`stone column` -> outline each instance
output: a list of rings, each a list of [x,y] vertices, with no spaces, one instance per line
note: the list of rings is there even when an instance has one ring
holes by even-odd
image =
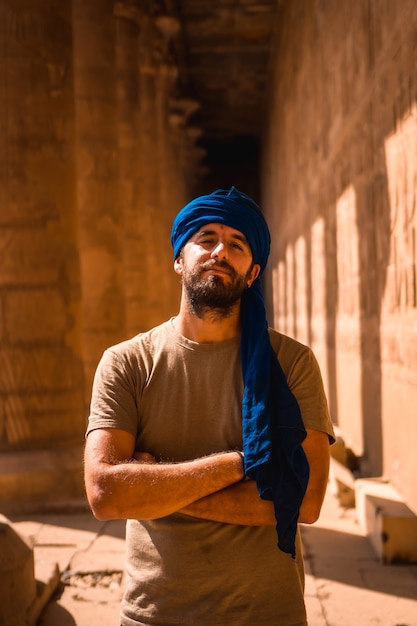
[[[172,152],[175,157],[172,164],[173,166],[171,176],[173,180],[173,194],[172,196],[173,206],[182,207],[190,198],[188,187],[187,173],[185,165],[185,130],[186,116],[181,112],[176,110],[171,103],[171,110],[169,113],[169,121]]]
[[[140,120],[139,115],[139,74],[138,67],[140,22],[142,14],[135,2],[123,1],[115,2],[114,11],[116,19],[116,68],[118,152],[118,191],[116,199],[123,222],[122,232],[125,305],[125,326],[127,335],[131,336],[146,329],[146,289],[143,279],[146,268],[144,250],[146,238],[142,223],[141,207],[139,206],[140,174],[140,161],[138,136]]]
[[[173,219],[180,208],[175,202],[175,190],[177,183],[174,164],[175,156],[172,151],[171,134],[169,124],[169,101],[178,73],[177,68],[168,60],[163,59],[158,66],[156,76],[156,136],[158,160],[158,176],[159,210],[160,217],[158,225],[160,246],[159,263],[163,300],[161,304],[161,309],[166,317],[171,316],[177,312],[180,298],[179,280],[173,269],[173,258],[170,243],[170,234]]]
[[[172,78],[171,69],[163,64],[165,45],[164,40],[151,18],[147,16],[141,21],[141,43],[139,64],[140,78],[140,123],[139,134],[141,185],[140,194],[141,219],[146,238],[146,243],[143,252],[146,257],[146,270],[144,278],[146,287],[147,327],[154,326],[176,312],[179,302],[177,297],[172,297],[174,280],[178,285],[173,269],[172,252],[169,240],[169,232],[171,219],[167,219],[167,207],[168,201],[166,193],[168,187],[164,179],[169,176],[168,116],[168,85]]]
[[[170,112],[170,102],[172,94],[175,90],[176,83],[178,76],[178,69],[173,61],[170,50],[170,42],[177,37],[181,25],[176,18],[165,15],[161,15],[156,18],[155,23],[160,35],[158,61],[156,77],[156,99],[157,133],[159,172],[159,189],[161,206],[163,211],[167,211],[167,222],[169,223],[171,216],[175,215],[177,209],[172,206],[173,190],[176,186],[177,180],[174,172],[177,155],[174,156],[169,116]]]
[[[23,0],[18,2],[2,2],[0,6],[0,30],[2,58],[0,64],[0,162],[0,315],[0,489],[2,510],[26,508],[82,494],[82,476],[79,449],[71,447],[82,440],[84,428],[83,401],[83,376],[80,331],[80,284],[74,187],[74,125],[71,15],[68,3]]]
[[[195,172],[193,168],[195,162],[193,158],[190,158],[195,142],[201,137],[202,133],[201,129],[191,126],[190,122],[194,113],[196,113],[200,106],[199,102],[193,99],[187,98],[176,99],[171,102],[171,124],[174,129],[174,141],[177,157],[177,176],[180,182],[180,196],[184,202],[189,201],[194,194],[195,181],[194,178]]]
[[[140,90],[139,109],[139,117],[140,121],[138,134],[140,183],[139,194],[139,206],[141,226],[145,239],[142,251],[144,258],[145,269],[143,279],[143,285],[147,294],[144,315],[144,325],[146,330],[162,319],[162,314],[160,310],[160,291],[159,250],[162,244],[157,238],[159,221],[158,166],[156,135],[155,94],[155,77],[156,69],[154,55],[155,38],[157,34],[150,17],[146,15],[141,21],[140,46],[138,65]]]
[[[173,154],[171,138],[171,132],[169,118],[169,99],[178,74],[177,68],[168,62],[163,62],[157,67],[156,80],[156,126],[157,134],[156,138],[158,157],[159,193],[160,203],[162,210],[166,210],[170,213],[175,212],[171,205],[172,192],[177,183],[174,177],[173,167],[176,156]]]
[[[207,150],[196,143],[201,136],[203,131],[199,128],[190,126],[185,129],[187,152],[186,151],[187,157],[186,161],[189,180],[190,189],[194,191],[201,179],[201,177],[205,171],[202,162],[207,154]]]
[[[105,348],[125,338],[125,328],[124,273],[122,247],[123,243],[123,219],[117,199],[118,191],[118,160],[117,156],[118,138],[115,63],[115,33],[116,21],[113,14],[113,3],[109,0],[73,0],[76,135],[77,155],[77,196],[80,230],[80,250],[82,275],[83,337],[86,384],[86,408],[90,400],[92,379],[99,359]]]

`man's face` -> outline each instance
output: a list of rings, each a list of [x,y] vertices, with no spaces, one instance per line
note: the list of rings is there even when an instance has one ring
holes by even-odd
[[[182,277],[183,285],[187,298],[195,313],[200,317],[208,310],[214,310],[222,316],[227,316],[234,305],[238,303],[245,290],[249,287],[259,274],[260,267],[252,262],[252,253],[249,245],[244,235],[239,231],[222,224],[213,223],[205,225],[196,232],[185,245],[180,256],[174,263],[175,271]]]

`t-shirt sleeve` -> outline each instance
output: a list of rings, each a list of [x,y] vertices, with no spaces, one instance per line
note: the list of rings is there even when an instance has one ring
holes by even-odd
[[[94,378],[88,423],[86,435],[93,430],[100,428],[116,428],[130,432],[136,439],[138,428],[138,412],[136,392],[137,386],[133,369],[125,356],[119,354],[112,349],[108,349],[104,353],[98,365]]]
[[[334,443],[335,435],[330,415],[320,370],[316,357],[309,347],[288,338],[284,338],[277,351],[277,355],[286,376],[288,384],[299,405],[305,428],[322,431],[328,434],[330,443]]]

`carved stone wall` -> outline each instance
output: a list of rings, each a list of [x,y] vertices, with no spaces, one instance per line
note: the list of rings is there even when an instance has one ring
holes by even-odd
[[[273,56],[273,71],[270,88],[269,118],[265,132],[263,202],[272,231],[273,251],[266,279],[270,315],[277,327],[312,345],[321,363],[333,418],[356,453],[362,457],[361,466],[364,474],[388,476],[417,513],[417,459],[414,448],[417,437],[417,313],[416,280],[417,128],[417,85],[415,35],[417,7],[413,1],[389,2],[367,0],[330,2],[296,0],[281,4]]]
[[[93,375],[104,348],[153,326],[177,311],[180,291],[169,243],[169,231],[173,216],[189,198],[190,190],[184,159],[177,159],[174,150],[185,156],[191,147],[187,118],[177,127],[170,126],[170,114],[178,110],[175,91],[176,69],[168,45],[177,28],[174,20],[145,14],[141,1],[79,0],[63,3],[59,0],[0,1],[0,267],[0,511],[5,512],[83,497],[82,452]]]
[[[82,0],[73,0],[74,75],[74,95],[76,118],[76,182],[82,279],[82,318],[84,361],[87,382],[91,381],[103,345],[117,343],[125,332],[124,316],[125,306],[123,287],[123,208],[119,203],[118,174],[118,145],[116,71],[116,30],[111,3],[106,0],[97,0],[87,3]]]
[[[0,37],[1,41],[0,84],[0,310],[0,505],[3,513],[11,502],[35,500],[42,503],[45,493],[53,500],[64,492],[67,499],[82,493],[81,442],[85,423],[83,361],[81,330],[81,294],[75,187],[75,170],[72,35],[70,6],[59,2],[0,3]],[[40,452],[48,449],[54,451],[51,455]]]

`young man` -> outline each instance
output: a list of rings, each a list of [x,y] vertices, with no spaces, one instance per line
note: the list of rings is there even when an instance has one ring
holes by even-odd
[[[270,236],[266,223],[254,200],[232,188],[195,199],[181,210],[174,221],[171,239],[174,250],[174,270],[183,280],[179,315],[161,325],[105,351],[95,377],[85,452],[85,477],[88,500],[97,519],[127,518],[127,579],[121,614],[122,626],[254,626],[299,626],[307,624],[303,596],[304,576],[298,523],[313,523],[318,518],[328,480],[329,444],[334,436],[318,366],[310,349],[268,328],[259,279],[269,256]]]

